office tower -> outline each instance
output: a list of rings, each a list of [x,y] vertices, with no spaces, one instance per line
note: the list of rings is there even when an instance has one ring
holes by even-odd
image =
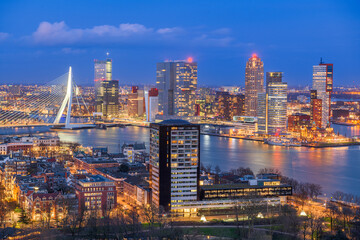
[[[244,113],[244,106],[245,96],[241,94],[233,95],[232,95],[228,92],[216,92],[216,101],[218,105],[217,108],[217,113],[219,118],[225,120],[229,121],[233,120],[234,115],[235,116],[242,116]]]
[[[96,112],[101,112],[105,117],[114,116],[118,115],[119,109],[119,81],[115,80],[108,81],[107,80],[103,81],[102,80],[99,90],[96,101]]]
[[[132,117],[141,116],[145,113],[145,105],[144,90],[139,90],[138,86],[133,86],[130,94],[128,94],[128,115]]]
[[[94,63],[94,77],[95,97],[95,102],[101,104],[101,99],[98,99],[98,96],[100,96],[100,92],[101,84],[104,81],[108,81],[112,80],[112,60],[108,58],[105,61],[101,60],[95,60]],[[102,112],[101,107],[96,104],[95,108],[97,112]]]
[[[258,94],[258,129],[260,133],[267,134],[277,134],[286,131],[287,115],[287,83],[282,82],[282,72],[267,72],[266,87],[266,92]]]
[[[259,57],[255,54],[253,54],[251,58],[250,57],[246,65],[245,76],[245,115],[250,116],[257,116],[257,98],[259,93],[263,92],[264,73],[263,64],[263,63]]]
[[[151,88],[150,91],[145,91],[145,97],[146,115],[146,121],[149,122],[154,122],[155,120],[155,116],[157,115],[158,111],[158,89],[155,88]]]
[[[157,63],[157,88],[159,91],[159,113],[163,115],[163,119],[171,118],[175,116],[182,117],[190,117],[195,115],[195,111],[194,107],[195,103],[195,92],[197,88],[197,63],[193,62],[191,58],[183,61],[169,61]]]
[[[312,89],[316,91],[317,95],[317,99],[321,99],[322,104],[321,117],[321,128],[326,128],[330,124],[331,110],[331,93],[333,89],[333,64],[326,64],[321,61],[320,64],[313,66],[313,85]]]
[[[192,124],[183,120],[172,120],[163,121],[159,123],[150,123],[150,186],[152,190],[152,203],[159,207],[162,206],[166,211],[170,211],[174,207],[178,206],[185,202],[191,201],[195,201],[199,199],[199,186],[200,164],[200,126]]]
[[[311,124],[317,126],[315,127],[321,128],[322,126],[322,99],[317,98],[317,90],[312,90],[310,91],[311,95],[311,112],[310,110],[311,116]]]

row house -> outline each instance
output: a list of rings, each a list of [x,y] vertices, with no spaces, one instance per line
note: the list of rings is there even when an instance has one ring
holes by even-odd
[[[54,220],[61,220],[64,216],[64,210],[61,201],[64,198],[60,192],[48,193],[32,192],[26,196],[25,201],[25,205],[24,207],[34,221],[39,221],[43,220],[47,221]]]
[[[150,197],[151,195],[151,191],[149,187],[149,183],[143,179],[139,177],[133,176],[129,176],[124,182],[124,197],[127,202],[132,202],[139,205],[146,205],[151,203]]]

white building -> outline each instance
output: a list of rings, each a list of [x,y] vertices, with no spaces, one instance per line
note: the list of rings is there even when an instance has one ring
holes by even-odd
[[[146,121],[149,122],[154,122],[155,120],[155,118],[158,113],[159,106],[158,105],[158,90],[155,88],[153,88],[149,91],[145,91],[145,103],[146,117]]]

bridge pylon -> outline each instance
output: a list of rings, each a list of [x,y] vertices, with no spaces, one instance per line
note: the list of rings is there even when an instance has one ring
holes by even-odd
[[[65,97],[59,110],[55,119],[53,123],[55,124],[59,124],[61,117],[66,107],[67,106],[68,106],[67,110],[67,114],[65,122],[65,128],[70,128],[71,109],[72,101],[73,86],[72,73],[72,69],[70,65],[69,70],[68,76],[67,87]]]

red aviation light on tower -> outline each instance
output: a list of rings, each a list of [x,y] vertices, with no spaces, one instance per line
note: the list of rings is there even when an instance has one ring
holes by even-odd
[[[187,62],[192,63],[193,62],[193,58],[192,57],[188,57],[187,60]]]
[[[252,58],[257,58],[258,57],[256,53],[253,53],[252,56]]]

